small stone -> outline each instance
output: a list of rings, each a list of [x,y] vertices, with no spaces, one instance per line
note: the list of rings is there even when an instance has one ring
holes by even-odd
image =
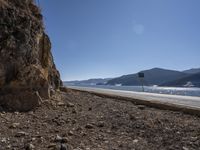
[[[82,127],[78,127],[77,126],[76,131],[82,131],[84,129]]]
[[[69,149],[67,145],[63,144],[52,144],[47,147],[53,150],[68,150]]]
[[[63,137],[62,139],[62,143],[67,143],[69,141],[67,137]]]
[[[143,110],[145,109],[145,106],[143,105],[138,105],[137,108]]]
[[[29,111],[28,113],[29,115],[33,115],[34,114],[33,111]]]
[[[76,114],[78,112],[76,111],[78,110],[74,109],[73,108],[72,113]]]
[[[31,150],[35,149],[35,146],[32,144],[28,144],[26,148],[26,150]]]
[[[56,137],[54,141],[57,142],[62,142],[62,137],[61,137],[58,135],[56,135]]]
[[[21,123],[15,123],[11,124],[12,125],[8,128],[13,128],[13,129],[18,127],[20,124]]]
[[[71,124],[76,124],[77,121],[75,120],[70,121],[73,123]]]
[[[72,103],[68,102],[67,105],[67,107],[73,107],[76,106]]]
[[[20,137],[29,135],[28,134],[28,133],[21,131],[20,132],[16,132],[18,133],[14,136],[16,137]]]
[[[93,109],[90,107],[89,106],[88,111],[91,111]]]
[[[136,120],[136,117],[132,114],[129,115],[130,120]]]
[[[1,142],[4,143],[8,142],[7,141],[7,139],[6,138],[2,138]]]
[[[91,124],[88,124],[84,127],[88,129],[93,129],[95,127]]]
[[[59,103],[56,105],[61,106],[65,106],[65,103],[61,102],[57,102]]]
[[[47,148],[56,148],[57,145],[55,143],[51,143]]]
[[[68,149],[66,145],[65,144],[61,144],[61,146],[60,150],[67,150]]]
[[[9,145],[5,148],[10,149],[11,147],[11,145]]]
[[[191,141],[194,142],[198,140],[198,137],[191,137]]]
[[[73,136],[74,135],[73,131],[69,131],[68,134],[69,136]]]
[[[183,146],[183,148],[181,149],[185,150],[189,150],[189,148]]]
[[[138,143],[138,141],[140,140],[137,139],[133,140],[133,143]]]
[[[104,123],[105,122],[101,121],[97,124],[97,127],[104,127]]]
[[[15,115],[19,115],[20,113],[17,111],[14,112]]]

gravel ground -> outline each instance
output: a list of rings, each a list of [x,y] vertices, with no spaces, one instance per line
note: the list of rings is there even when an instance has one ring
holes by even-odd
[[[61,92],[56,98],[46,101],[34,111],[24,113],[16,112],[0,112],[0,150],[44,150],[48,149],[53,150],[180,150],[196,150],[200,149],[200,118],[195,116],[184,114],[180,112],[176,112],[151,108],[146,106],[138,105],[126,101],[108,98],[104,98],[85,92],[80,92],[73,90],[67,89],[66,92]]]

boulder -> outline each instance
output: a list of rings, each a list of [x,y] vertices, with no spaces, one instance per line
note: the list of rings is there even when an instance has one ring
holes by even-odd
[[[51,51],[51,43],[49,38],[47,34],[45,34],[44,29],[42,17],[40,10],[34,3],[33,0],[0,0],[0,106],[4,107],[11,110],[27,111],[32,109],[39,105],[39,97],[47,99],[50,97],[51,90],[56,91],[60,86],[61,82],[59,73],[56,68]],[[37,93],[38,91],[39,95]]]

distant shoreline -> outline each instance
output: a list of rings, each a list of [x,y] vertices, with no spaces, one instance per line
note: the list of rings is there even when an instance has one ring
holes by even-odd
[[[200,98],[200,88],[198,87],[168,87],[152,86],[144,86],[144,91],[146,92],[153,93],[166,94],[175,95],[192,96],[199,96]],[[69,85],[65,84],[65,86],[72,86],[89,87],[97,88],[108,89],[120,90],[129,91],[133,91],[140,92],[142,91],[142,87],[140,86],[118,86],[102,85]]]

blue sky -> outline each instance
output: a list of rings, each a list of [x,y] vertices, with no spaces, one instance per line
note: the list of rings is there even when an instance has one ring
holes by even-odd
[[[52,51],[56,65],[61,74],[62,80],[78,80],[91,78],[106,77],[116,77],[124,74],[135,73],[141,70],[148,69],[155,67],[178,70],[182,70],[190,68],[200,67],[200,0],[57,0],[41,0],[40,3],[44,17],[46,32],[50,37],[52,44]]]

